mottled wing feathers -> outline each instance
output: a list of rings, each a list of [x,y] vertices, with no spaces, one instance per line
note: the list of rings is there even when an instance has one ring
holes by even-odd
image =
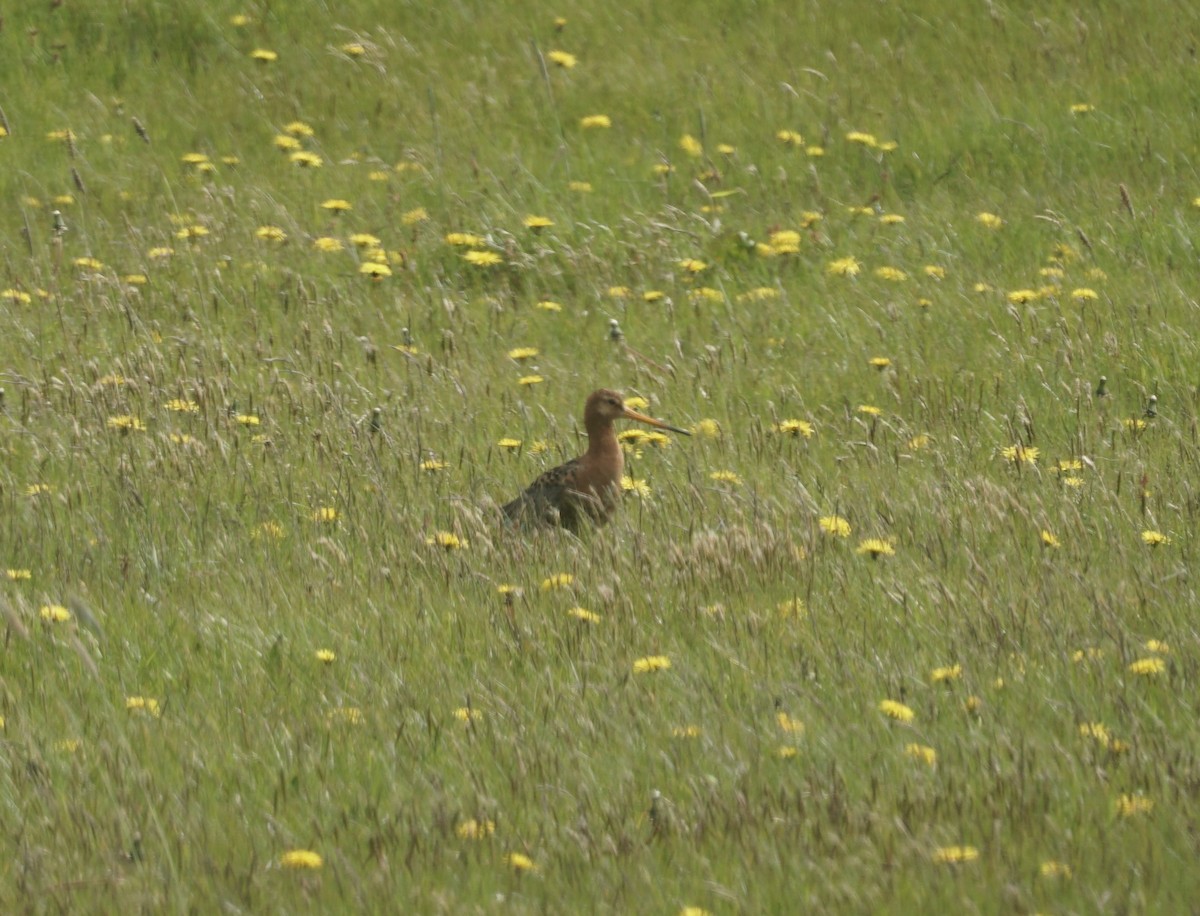
[[[574,530],[578,522],[572,485],[577,475],[581,460],[575,459],[542,474],[521,494],[513,501],[503,506],[504,513],[510,520],[538,524],[562,525]]]

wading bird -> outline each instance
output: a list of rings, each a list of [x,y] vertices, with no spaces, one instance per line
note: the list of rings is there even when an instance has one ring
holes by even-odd
[[[601,525],[607,522],[617,508],[622,494],[621,483],[624,466],[623,452],[612,427],[615,420],[623,419],[633,420],[666,430],[690,436],[687,431],[634,411],[626,406],[620,394],[608,389],[599,389],[587,398],[584,413],[584,422],[589,442],[587,451],[581,456],[542,474],[517,498],[503,507],[503,512],[512,521],[563,527],[575,532],[585,519]]]

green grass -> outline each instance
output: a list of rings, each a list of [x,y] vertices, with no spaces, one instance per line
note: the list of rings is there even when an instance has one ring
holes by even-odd
[[[0,673],[3,910],[551,912],[1181,912],[1197,898],[1197,512],[1197,89],[1194,57],[1200,14],[1142,3],[1069,6],[849,3],[425,4],[39,4],[8,15],[0,32],[0,196],[0,501],[0,606],[7,620]],[[579,451],[582,400],[600,384],[647,398],[647,411],[698,432],[630,455],[629,473],[649,486],[608,527],[582,535],[505,531],[496,509],[542,470]],[[296,120],[321,168],[298,168],[274,142]],[[351,233],[377,235],[392,276],[370,280]],[[501,263],[475,268],[444,238],[472,232]],[[798,231],[799,253],[762,254],[775,230]],[[289,850],[318,852],[320,869],[284,868]],[[869,537],[895,548],[877,560],[856,550]],[[778,432],[784,420],[811,422],[811,438]],[[883,699],[911,708],[909,723],[882,714]],[[847,520],[848,538],[823,533],[820,518]],[[462,538],[464,550],[430,546],[439,531]],[[978,854],[956,865],[938,859],[955,845]],[[581,117],[608,114],[611,129],[582,130]],[[828,265],[852,256],[860,273],[839,277]],[[545,57],[556,48],[578,55],[571,70]],[[671,667],[642,673],[635,662],[659,655]],[[465,837],[471,818],[495,831]]]

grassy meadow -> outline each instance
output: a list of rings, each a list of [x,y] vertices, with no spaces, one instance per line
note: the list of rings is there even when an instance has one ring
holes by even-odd
[[[0,27],[0,602],[5,620],[0,669],[0,910],[7,912],[1185,913],[1200,895],[1200,654],[1197,650],[1200,349],[1196,244],[1200,223],[1200,11],[1151,3],[630,2],[67,3],[8,9]],[[612,386],[693,437],[627,437],[627,500],[611,525],[582,534],[507,531],[497,509],[544,470],[580,452],[584,397]]]

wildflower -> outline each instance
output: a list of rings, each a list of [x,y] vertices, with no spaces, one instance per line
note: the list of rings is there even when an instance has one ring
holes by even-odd
[[[1045,878],[1057,878],[1070,879],[1073,874],[1072,869],[1065,863],[1054,860],[1047,860],[1042,862],[1039,868],[1040,875]]]
[[[283,868],[316,870],[321,868],[323,864],[323,859],[317,852],[296,849],[286,852],[280,857],[280,863]]]
[[[546,56],[550,61],[559,67],[565,69],[570,69],[575,67],[577,63],[577,59],[575,55],[561,50],[551,50]]]
[[[331,725],[335,720],[339,720],[347,724],[354,725],[359,725],[363,723],[364,717],[361,709],[354,707],[337,707],[329,711],[327,718]]]
[[[276,540],[283,539],[285,532],[283,526],[274,521],[267,521],[259,525],[253,532],[256,537],[266,537]]]
[[[1061,547],[1061,543],[1057,537],[1048,530],[1043,529],[1041,533],[1041,540],[1044,546],[1051,549],[1057,549]]]
[[[1150,639],[1143,645],[1147,650],[1152,653],[1161,655],[1165,655],[1171,652],[1170,646],[1165,642],[1155,639]]]
[[[1141,540],[1147,545],[1151,547],[1156,547],[1170,543],[1170,538],[1166,535],[1158,531],[1148,529],[1141,532]]]
[[[523,376],[518,379],[518,384],[522,386],[532,386],[540,384],[544,382],[544,377],[535,374]]]
[[[593,612],[582,607],[575,607],[568,610],[569,615],[583,622],[593,624],[598,623],[601,619],[600,615]]]
[[[742,483],[741,477],[734,472],[727,470],[718,470],[710,473],[709,478],[715,482],[721,483],[738,484]]]
[[[799,619],[804,617],[806,613],[805,605],[802,599],[798,598],[794,598],[778,603],[777,610],[780,616],[784,618],[792,618]]]
[[[363,261],[359,267],[359,273],[370,277],[376,280],[392,276],[392,271],[387,265],[373,261]]]
[[[135,696],[131,696],[126,698],[126,709],[130,711],[143,712],[153,717],[157,718],[161,716],[161,708],[158,700],[154,698]]]
[[[538,215],[526,215],[523,222],[526,228],[536,231],[553,226],[555,222],[547,217]]]
[[[945,268],[937,265],[927,265],[922,269],[926,276],[936,280],[941,280],[945,278],[946,274]]]
[[[671,660],[666,656],[650,656],[637,659],[633,664],[633,669],[634,673],[650,673],[671,668]]]
[[[65,622],[71,619],[73,615],[65,606],[53,605],[43,605],[39,610],[39,616],[43,619],[52,622]]]
[[[344,199],[328,199],[321,203],[321,208],[336,213],[342,213],[353,209],[352,204]]]
[[[118,430],[123,433],[127,433],[131,431],[144,431],[146,428],[144,424],[138,417],[130,415],[118,415],[109,417],[106,424],[108,428]]]
[[[627,298],[631,295],[631,290],[625,286],[612,286],[607,289],[607,294],[612,298],[620,299]]]
[[[909,756],[919,761],[923,762],[930,767],[934,767],[936,764],[937,754],[934,748],[916,743],[910,743],[905,746],[905,753]]]
[[[1126,429],[1132,432],[1140,432],[1146,429],[1148,424],[1145,419],[1139,418],[1126,418],[1123,422]],[[1144,534],[1142,539],[1145,539]]]
[[[904,271],[892,266],[880,266],[874,272],[875,276],[881,279],[891,282],[903,282],[907,280],[908,276]]]
[[[489,267],[498,265],[504,262],[500,255],[493,251],[475,250],[470,250],[462,256],[469,263],[475,266],[484,267]]]
[[[971,695],[964,701],[963,708],[969,714],[977,714],[983,705],[982,699],[975,695]]]
[[[944,864],[959,864],[977,860],[979,856],[978,850],[971,846],[948,846],[935,849],[933,856],[934,862]]]
[[[738,295],[736,299],[740,302],[756,302],[777,299],[780,295],[779,290],[773,287],[759,287],[747,291]]]
[[[511,852],[504,858],[508,865],[518,872],[522,872],[536,870],[536,865],[532,859],[525,855],[517,852]]]
[[[920,450],[926,448],[930,442],[930,437],[926,434],[919,434],[911,438],[908,443],[909,448],[916,450]]]
[[[429,472],[436,472],[444,470],[449,466],[445,462],[435,459],[426,459],[420,463],[420,469]]]
[[[592,186],[589,182],[581,181],[572,181],[568,183],[568,189],[573,192],[578,193],[590,193],[594,190]]]
[[[1165,671],[1165,663],[1163,659],[1159,657],[1149,657],[1136,660],[1128,666],[1129,672],[1136,675],[1149,677],[1159,675]]]
[[[786,711],[779,711],[776,716],[777,722],[781,730],[790,734],[803,734],[805,726],[803,722],[792,717]]]
[[[318,155],[308,151],[299,150],[289,154],[289,161],[301,168],[321,168],[324,163],[322,158]]]
[[[777,748],[776,755],[781,759],[792,759],[798,755],[798,750],[796,747],[788,745],[782,745]]]
[[[1018,443],[1016,445],[1005,447],[1001,449],[1001,455],[1004,459],[1017,464],[1025,463],[1030,465],[1036,463],[1040,454],[1040,450],[1036,447],[1025,447]]]
[[[22,304],[30,304],[32,301],[32,296],[24,291],[10,288],[0,292],[0,299],[15,302]]]
[[[905,723],[910,722],[914,719],[915,715],[914,711],[906,705],[889,699],[885,699],[880,702],[878,707],[879,711],[889,718]]]
[[[846,142],[862,145],[871,148],[879,147],[879,142],[875,136],[868,133],[857,131],[852,131],[845,134]]]
[[[365,46],[360,43],[354,42],[341,45],[340,48],[347,56],[356,57],[365,55],[366,51]]]
[[[164,404],[165,409],[175,412],[194,413],[200,411],[200,405],[193,401],[184,399],[171,399]]]
[[[684,134],[679,141],[679,148],[688,156],[694,158],[702,157],[704,152],[702,144],[696,138],[689,134]]]
[[[270,63],[275,61],[279,58],[277,52],[271,50],[258,48],[250,53],[251,58],[262,63]]]
[[[986,228],[991,229],[998,229],[1002,226],[1004,221],[998,215],[984,211],[977,214],[975,218],[977,222]]]
[[[708,264],[701,260],[693,258],[689,258],[679,261],[679,267],[688,273],[694,274],[702,272],[708,269]]]
[[[508,358],[517,361],[524,361],[536,357],[539,353],[538,349],[533,347],[519,347],[508,351]]]
[[[722,431],[719,423],[715,419],[709,418],[704,418],[692,427],[692,431],[697,437],[708,439],[720,439],[722,435]]]
[[[518,439],[505,437],[501,439],[497,442],[498,447],[511,450],[515,450],[520,448],[522,444],[522,441]]]
[[[1094,111],[1094,106],[1088,103],[1075,103],[1070,106],[1070,112],[1075,115],[1084,114]]]
[[[794,419],[787,419],[773,425],[773,430],[781,434],[791,436],[795,438],[811,438],[814,432],[814,426],[809,422],[804,420]]]
[[[287,234],[282,228],[275,226],[266,225],[258,227],[255,232],[255,236],[261,240],[283,243],[287,238]]]
[[[1006,297],[1009,302],[1015,304],[1024,304],[1035,301],[1040,297],[1037,291],[1029,289],[1019,289],[1007,293]]]
[[[930,677],[932,683],[948,683],[960,679],[962,674],[962,667],[959,663],[951,666],[938,667],[932,670]]]
[[[459,707],[454,710],[453,714],[456,719],[467,724],[482,719],[482,712],[476,709],[469,707]]]
[[[882,410],[876,406],[868,405],[860,405],[856,410],[856,412],[862,415],[874,417],[882,416]]]
[[[497,586],[497,591],[501,596],[519,595],[523,592],[518,586],[506,583],[502,583]]]
[[[246,426],[257,426],[261,425],[261,419],[259,416],[250,414],[238,414],[235,416],[235,420],[239,425]]]
[[[1137,815],[1149,813],[1154,808],[1154,800],[1141,795],[1121,794],[1115,802],[1116,813],[1122,817],[1131,817]]]
[[[540,587],[542,591],[549,591],[568,587],[574,583],[574,576],[569,573],[558,573],[543,580]]]
[[[677,726],[672,729],[672,736],[680,738],[696,738],[702,735],[702,730],[699,726],[693,725]]]
[[[883,225],[893,225],[905,222],[905,216],[898,214],[882,214],[879,218],[879,222]]]
[[[622,491],[631,493],[636,496],[641,497],[648,497],[652,492],[650,487],[646,481],[642,479],[637,479],[625,474],[621,480]]]
[[[423,207],[417,207],[404,212],[401,216],[401,221],[402,225],[410,226],[422,222],[429,220],[429,215],[427,210]]]
[[[610,117],[601,113],[584,117],[580,119],[580,127],[584,129],[605,129],[610,128],[612,123]]]
[[[782,129],[776,132],[776,138],[786,146],[799,147],[804,146],[804,139],[802,135],[794,130]]]
[[[819,518],[819,526],[822,532],[838,537],[845,538],[849,536],[852,530],[849,522],[845,519],[836,515],[832,515]]]
[[[652,302],[659,301],[665,298],[665,293],[658,290],[650,290],[643,292],[642,297],[643,301],[648,302]]]
[[[836,276],[853,277],[858,275],[861,269],[861,263],[855,258],[853,256],[833,260],[828,263],[826,269],[828,274]]]
[[[6,569],[6,578],[10,581],[26,581],[31,580],[32,575],[30,569]]]
[[[331,523],[337,521],[339,516],[338,510],[334,507],[319,507],[312,512],[311,517],[312,521],[320,523]]]
[[[541,311],[554,312],[562,312],[562,305],[556,302],[549,300],[542,300],[536,303],[535,307]]]
[[[461,539],[451,532],[439,531],[436,534],[426,538],[426,543],[431,546],[437,546],[449,551],[464,549],[468,547],[468,543],[465,539]]]
[[[877,357],[870,358],[869,365],[879,370],[883,370],[891,365],[891,360],[886,357]]]
[[[894,546],[888,541],[876,538],[869,538],[861,541],[856,549],[857,555],[868,555],[873,559],[877,559],[881,556],[889,556],[894,555],[895,551]]]
[[[337,252],[344,250],[344,245],[339,239],[331,237],[319,237],[313,241],[313,246],[316,250],[327,253]]]
[[[174,255],[174,249],[168,246],[160,246],[151,248],[146,255],[153,260],[159,260],[168,258]]]
[[[74,259],[73,264],[77,267],[84,269],[96,270],[96,271],[104,269],[105,264],[93,257],[79,257]]]
[[[299,150],[303,144],[295,137],[284,134],[274,136],[273,145],[277,148],[283,151],[288,151]]]
[[[471,818],[460,822],[456,828],[456,834],[460,839],[479,840],[493,835],[495,831],[495,823],[490,820],[478,820]]]
[[[1077,301],[1089,301],[1098,299],[1098,292],[1089,288],[1076,288],[1071,293],[1071,298]]]

